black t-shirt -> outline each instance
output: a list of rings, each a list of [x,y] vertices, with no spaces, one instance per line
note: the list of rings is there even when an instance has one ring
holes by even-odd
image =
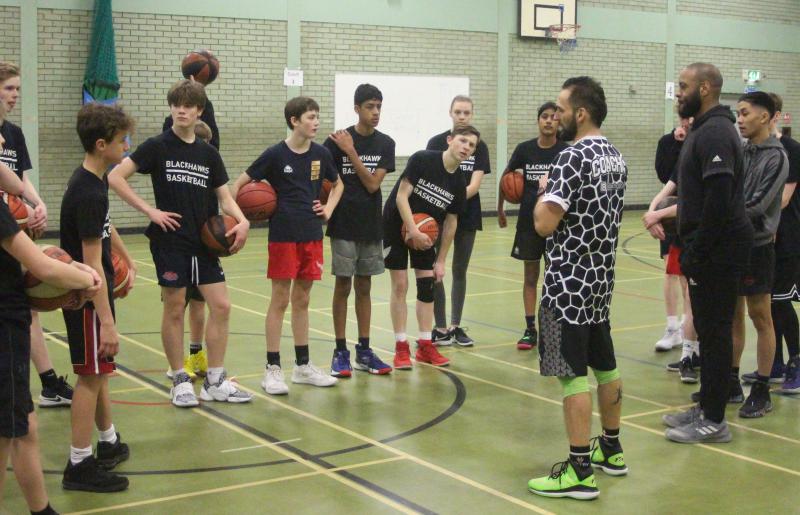
[[[465,184],[469,186],[474,170],[482,170],[485,175],[491,173],[489,151],[482,139],[478,144],[474,154],[460,164],[460,170],[464,178]],[[466,200],[466,206],[464,212],[459,216],[458,225],[459,229],[468,230],[482,230],[481,206],[480,201],[480,194],[476,193],[474,196]],[[444,151],[448,149],[447,138],[452,132],[448,130],[431,138],[428,143],[426,150]]]
[[[729,203],[731,209],[723,225],[724,229],[713,242],[703,242],[704,246],[710,243],[710,263],[724,266],[739,267],[743,265],[742,256],[746,260],[752,238],[752,229],[745,213],[743,187],[744,183],[743,152],[739,136],[730,118],[729,107],[718,105],[694,120],[694,124],[685,141],[678,162],[678,233],[686,248],[692,245],[703,216],[706,195],[714,195],[714,191],[708,191],[705,180],[718,174],[729,174],[732,179],[732,197]]]
[[[542,148],[538,145],[538,137],[518,144],[511,156],[507,168],[509,170],[521,170],[524,178],[524,187],[516,229],[534,233],[533,212],[539,188],[539,179],[549,172],[552,168],[557,155],[569,145],[559,140],[552,147]]]
[[[776,256],[787,257],[800,255],[800,189],[796,188],[786,207],[782,209],[780,221],[776,236],[775,248]],[[785,183],[800,183],[800,143],[785,135],[780,138],[781,143],[786,151],[789,163],[789,174]]]
[[[313,212],[313,202],[318,199],[323,178],[335,183],[339,178],[331,153],[322,145],[312,142],[309,150],[299,155],[289,148],[284,140],[262,153],[247,170],[247,174],[254,180],[267,180],[275,190],[278,198],[276,211],[270,220],[268,241],[273,242],[303,242],[321,240],[323,236],[322,229],[322,219]]]
[[[205,108],[200,116],[200,120],[206,123],[211,130],[212,136],[209,143],[219,151],[220,145],[220,137],[218,127],[216,123],[213,105],[211,101],[207,100]],[[170,114],[165,119],[163,124],[162,131],[168,131],[173,125],[173,120]]]
[[[102,264],[108,288],[109,297],[113,312],[113,302],[112,298],[114,279],[114,272],[111,251],[111,228],[109,212],[108,183],[106,175],[101,179],[80,165],[72,174],[62,200],[60,220],[60,246],[76,261],[85,262],[82,244],[82,240],[100,238],[102,247]]]
[[[24,291],[23,276],[20,263],[0,246],[0,320],[26,324],[30,325],[31,321],[30,308]],[[13,236],[20,231],[18,224],[10,212],[5,202],[0,202],[0,240],[4,240]]]
[[[0,133],[5,140],[2,151],[0,151],[0,159],[13,171],[22,179],[24,172],[32,168],[31,162],[23,133],[20,127],[6,120],[0,127]]]
[[[684,141],[679,141],[674,138],[674,130],[669,133],[661,137],[658,142],[655,159],[655,166],[658,177],[662,184],[666,184],[673,174],[677,167],[678,158]]]
[[[339,148],[334,141],[329,138],[323,144],[331,153],[344,187],[343,195],[327,225],[327,236],[352,241],[372,241],[381,240],[382,236],[381,214],[382,200],[381,189],[370,194],[359,177],[349,159]],[[377,169],[385,169],[389,174],[395,170],[395,143],[392,138],[376,130],[370,136],[361,136],[352,125],[347,130],[353,138],[355,149],[365,167],[372,173]]]
[[[465,206],[466,186],[464,175],[457,170],[450,174],[444,167],[442,152],[438,151],[424,150],[415,153],[410,157],[403,173],[398,180],[385,204],[383,215],[385,234],[391,237],[399,237],[403,222],[396,204],[397,194],[402,179],[406,179],[414,188],[409,198],[409,203],[412,213],[425,213],[434,218],[439,225],[441,235],[446,214],[462,214]]]
[[[163,211],[181,214],[179,230],[166,232],[154,223],[149,224],[146,235],[159,245],[169,246],[174,250],[193,254],[207,252],[201,241],[200,232],[211,211],[216,194],[215,190],[228,182],[228,176],[222,159],[216,149],[198,138],[192,143],[187,143],[179,138],[171,129],[142,143],[130,157],[139,167],[139,173],[150,175],[157,208]]]

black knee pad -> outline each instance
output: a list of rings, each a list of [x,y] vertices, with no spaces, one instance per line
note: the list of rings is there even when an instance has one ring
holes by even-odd
[[[423,277],[416,279],[417,293],[417,300],[428,303],[432,303],[434,300],[434,277]]]

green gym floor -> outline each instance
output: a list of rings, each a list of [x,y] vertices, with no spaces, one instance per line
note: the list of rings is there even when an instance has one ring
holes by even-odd
[[[116,469],[130,478],[130,489],[113,495],[62,491],[60,483],[69,448],[69,409],[39,410],[41,450],[51,504],[63,513],[127,512],[134,513],[525,513],[793,513],[800,504],[800,397],[773,395],[774,411],[763,419],[738,419],[735,406],[727,413],[734,439],[728,444],[688,446],[665,441],[661,415],[687,405],[695,386],[681,384],[676,373],[666,372],[664,365],[679,358],[679,350],[657,355],[652,346],[663,332],[662,269],[657,243],[642,231],[636,211],[625,215],[617,256],[617,280],[612,310],[612,330],[625,392],[621,436],[630,473],[621,479],[598,473],[599,499],[590,502],[536,497],[526,490],[527,479],[548,473],[553,463],[565,459],[568,450],[562,420],[560,387],[556,379],[539,376],[537,353],[515,349],[522,327],[522,264],[509,257],[515,219],[503,231],[489,218],[477,239],[469,270],[468,296],[462,323],[477,342],[473,349],[445,349],[452,365],[444,370],[422,365],[386,376],[372,376],[359,372],[330,389],[290,384],[289,396],[269,397],[259,388],[265,361],[264,316],[271,289],[266,279],[266,229],[254,229],[244,251],[223,261],[233,307],[226,367],[255,398],[245,405],[205,404],[199,409],[183,410],[171,406],[159,333],[161,305],[145,237],[128,235],[125,240],[140,265],[136,289],[116,306],[121,342],[117,374],[110,379],[115,425],[131,448],[131,458]],[[313,363],[328,368],[333,344],[331,305],[333,278],[329,274],[311,290],[311,354]],[[393,341],[388,307],[389,277],[387,273],[373,280],[372,343],[389,363]],[[43,314],[50,352],[60,373],[70,372],[60,312]],[[26,507],[12,473],[8,476],[2,513],[24,513]],[[750,329],[742,371],[754,369],[754,331]],[[292,363],[293,353],[287,313],[283,347],[284,364]],[[357,335],[353,308],[347,325],[350,345]],[[408,334],[417,333],[412,308]],[[39,392],[38,377],[32,380],[35,399]],[[594,433],[600,432],[598,417],[593,417]]]

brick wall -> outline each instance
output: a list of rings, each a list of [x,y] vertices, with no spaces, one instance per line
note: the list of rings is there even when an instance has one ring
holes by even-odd
[[[466,76],[470,77],[470,94],[475,104],[475,116],[473,123],[480,131],[493,157],[496,138],[497,34],[472,32],[320,23],[305,22],[301,27],[301,63],[305,72],[302,93],[316,99],[321,107],[320,144],[333,128],[334,77],[336,72],[366,72]],[[496,190],[494,176],[490,174],[482,183],[480,192],[483,210],[493,210],[496,203]],[[382,185],[385,198],[398,179],[408,159],[404,157],[396,161],[397,172],[388,176]],[[331,41],[336,41],[336,51],[331,51]],[[492,162],[493,174],[497,169],[497,163]]]
[[[754,2],[750,0],[718,0],[714,1],[698,0],[677,0],[677,13],[682,14],[698,14],[706,16],[716,16],[728,18],[736,18],[748,21],[787,24],[800,23],[800,5],[797,0],[772,0],[765,2]]]
[[[19,7],[4,6],[0,8],[0,18],[5,20],[2,31],[0,31],[0,61],[9,61],[20,65],[20,11]],[[14,110],[7,117],[13,124],[21,125],[21,118],[22,104],[24,101],[24,91]]]
[[[170,86],[180,78],[179,63],[185,53],[194,48],[211,48],[221,61],[220,77],[208,89],[208,95],[213,100],[221,137],[221,151],[231,178],[235,178],[271,143],[285,135],[282,112],[285,98],[282,76],[286,53],[286,22],[222,18],[116,13],[114,17],[118,71],[122,88],[120,94],[123,105],[137,120],[137,128],[133,138],[133,146],[160,132],[164,118],[169,113],[165,97]],[[39,9],[39,118],[41,189],[52,220],[51,227],[58,227],[60,202],[64,186],[72,171],[81,162],[82,152],[74,127],[76,113],[81,103],[81,86],[87,57],[91,20],[90,11]],[[140,227],[146,225],[146,218],[130,208],[112,194],[112,218],[117,227]],[[147,177],[138,176],[133,181],[136,188],[145,198],[152,201],[152,192]]]
[[[554,42],[522,39],[512,36],[510,43],[509,116],[508,149],[509,157],[517,143],[537,135],[536,109],[547,100],[555,100],[565,79],[578,75],[590,75],[600,81],[606,93],[609,112],[602,129],[611,142],[618,147],[626,161],[629,171],[626,204],[647,204],[660,188],[653,166],[656,144],[663,131],[665,46],[661,44],[635,43],[581,39],[578,48],[571,53],[560,54]],[[617,57],[624,54],[624,61]]]
[[[650,1],[632,0],[579,0],[578,4],[578,14],[580,18],[580,8],[586,6],[604,8],[631,10],[639,11],[662,12],[666,12],[667,8],[667,0],[654,0]]]

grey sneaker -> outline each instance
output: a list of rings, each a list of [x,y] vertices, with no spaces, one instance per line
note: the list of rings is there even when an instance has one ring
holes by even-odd
[[[678,427],[667,429],[665,433],[666,438],[672,441],[680,443],[726,443],[732,441],[732,436],[725,421],[716,423],[701,416],[689,423]]]
[[[186,408],[199,406],[199,402],[194,392],[191,380],[186,372],[181,372],[176,374],[173,380],[173,386],[170,393],[174,406]]]
[[[200,392],[200,399],[204,401],[214,401],[236,403],[243,403],[252,401],[252,395],[237,388],[237,383],[233,380],[227,379],[224,370],[216,384],[210,384],[207,376],[204,381],[203,385]]]
[[[663,415],[662,420],[664,424],[671,428],[674,428],[682,426],[692,422],[701,416],[702,411],[699,405],[695,405],[685,411],[677,413],[672,413]]]
[[[337,378],[331,376],[313,365],[310,362],[304,365],[296,365],[292,371],[291,382],[298,384],[308,384],[320,387],[329,387],[334,386],[337,382]]]

